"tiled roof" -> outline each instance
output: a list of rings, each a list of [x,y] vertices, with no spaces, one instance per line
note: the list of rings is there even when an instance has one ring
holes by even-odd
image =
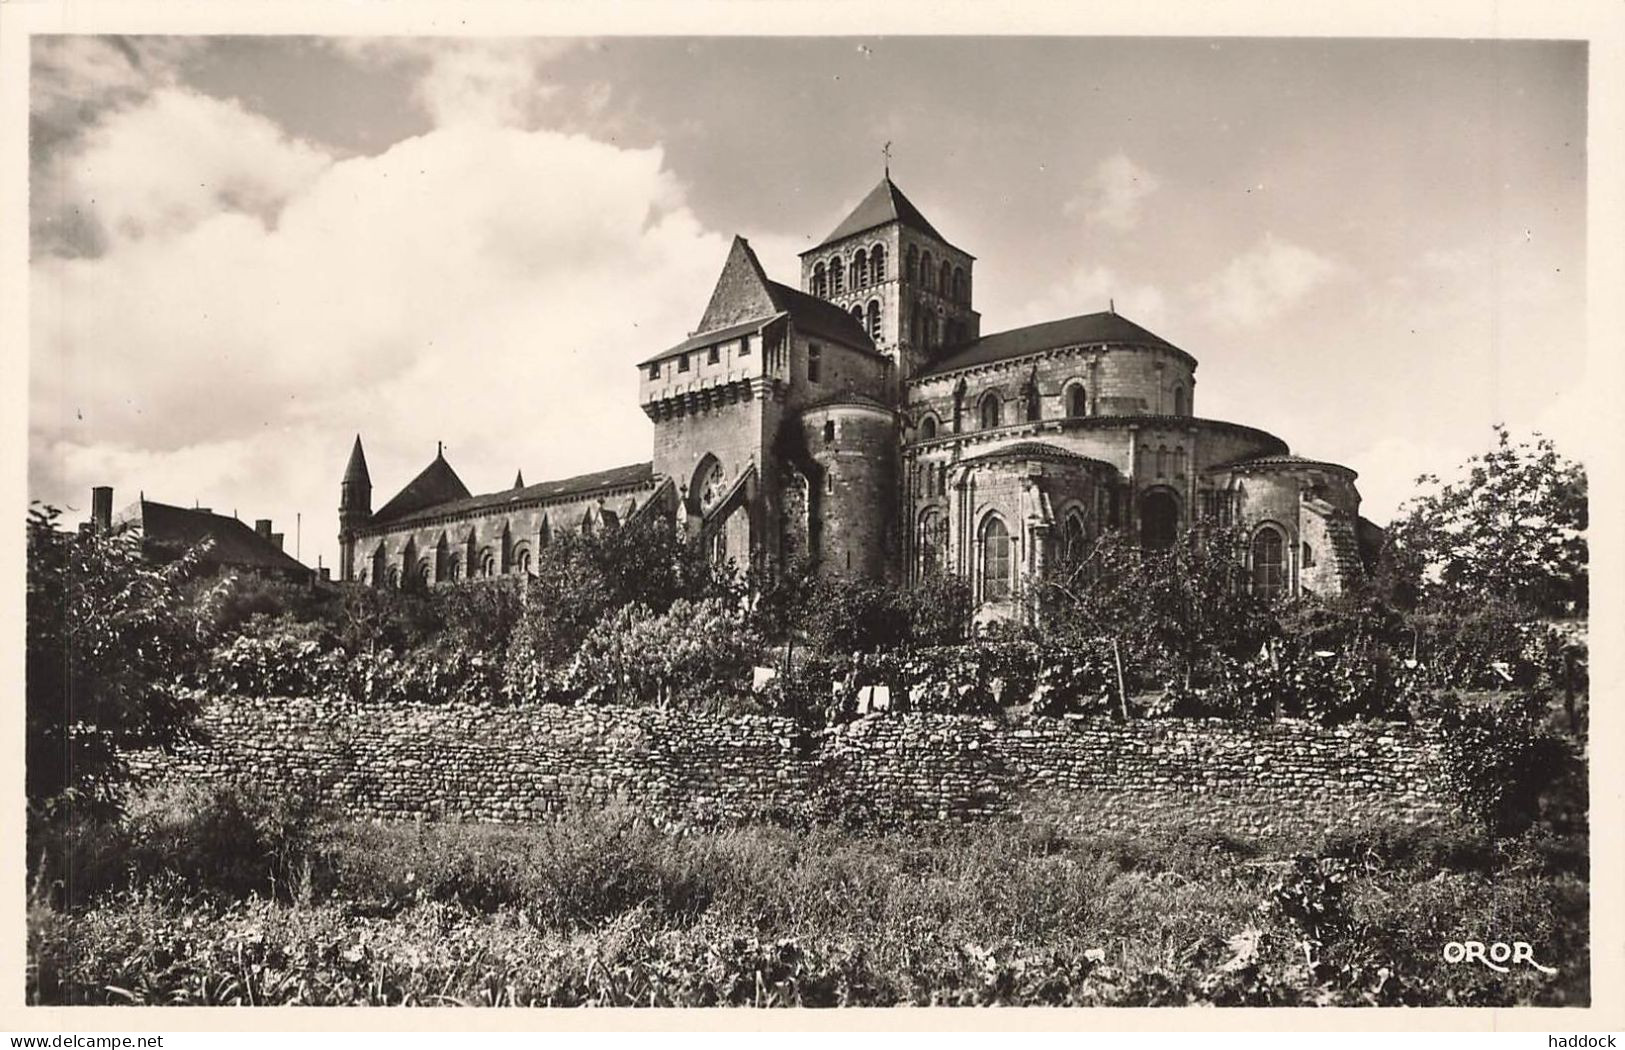
[[[142,500],[137,509],[144,544],[150,544],[176,554],[206,540],[211,544],[205,559],[216,564],[294,573],[309,573],[309,569],[241,520],[200,509],[191,509]]]
[[[874,345],[861,323],[839,306],[786,285],[769,281],[769,289],[774,300],[803,333],[836,340],[856,348],[873,350]]]
[[[896,221],[925,233],[944,243],[948,243],[892,181],[887,176],[854,208],[820,244],[819,248],[854,235]]]
[[[470,492],[440,453],[432,463],[373,515],[372,522],[401,519],[423,508],[470,497]]]
[[[652,463],[640,463],[499,492],[456,499],[425,507],[386,522],[374,522],[393,526],[453,514],[499,508],[518,503],[528,503],[588,495],[597,491],[648,484],[653,480]]]
[[[1168,349],[1185,356],[1194,368],[1195,361],[1189,354],[1144,328],[1114,312],[1099,312],[1038,324],[985,336],[951,353],[946,357],[922,370],[920,377],[933,376],[979,365],[997,362],[1068,346],[1117,344]]]
[[[1227,470],[1241,470],[1276,467],[1300,467],[1329,469],[1347,474],[1352,478],[1357,476],[1356,471],[1340,464],[1316,460],[1294,454],[1271,454],[1240,459],[1219,464],[1206,468],[1204,472],[1215,472]]]
[[[358,483],[370,487],[370,478],[359,433],[354,443],[343,478],[344,483]]]
[[[965,463],[998,459],[1038,459],[1061,460],[1108,465],[1101,461],[1047,442],[1031,441],[1021,441],[992,449],[966,458]]]

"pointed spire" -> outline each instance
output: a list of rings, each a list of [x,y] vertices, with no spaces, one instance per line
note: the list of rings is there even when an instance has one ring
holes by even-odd
[[[525,484],[522,473],[522,468],[517,473],[512,487],[515,489],[521,489],[525,487]]]
[[[344,475],[343,480],[346,484],[359,483],[370,486],[370,477],[360,437],[357,433]]]

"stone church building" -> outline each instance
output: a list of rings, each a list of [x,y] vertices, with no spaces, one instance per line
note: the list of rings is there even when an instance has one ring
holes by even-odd
[[[771,281],[744,238],[736,238],[695,332],[640,364],[640,404],[654,425],[652,461],[568,479],[472,496],[442,455],[377,511],[359,436],[342,482],[341,578],[374,586],[416,585],[526,571],[557,530],[611,528],[642,514],[671,515],[697,541],[740,566],[811,561],[823,571],[904,583],[941,569],[970,580],[982,619],[1018,616],[1037,576],[1104,528],[1127,529],[1148,547],[1169,546],[1180,530],[1203,518],[1245,527],[1250,584],[1263,594],[1338,593],[1360,577],[1378,530],[1360,517],[1353,469],[1291,454],[1285,441],[1258,428],[1198,416],[1195,357],[1115,312],[1091,313],[984,336],[974,304],[974,258],[938,232],[887,176],[818,246],[802,253],[799,288]]]

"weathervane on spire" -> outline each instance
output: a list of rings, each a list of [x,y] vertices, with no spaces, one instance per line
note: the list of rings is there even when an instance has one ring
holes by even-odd
[[[882,148],[883,158],[884,174],[889,180],[889,161],[891,153],[891,141],[887,140]]]

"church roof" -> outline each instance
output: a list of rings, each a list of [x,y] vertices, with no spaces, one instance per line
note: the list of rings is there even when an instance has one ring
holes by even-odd
[[[966,463],[999,459],[1034,459],[1076,462],[1111,466],[1105,462],[1050,443],[1037,441],[1022,441],[998,447],[964,459]]]
[[[653,480],[652,464],[645,462],[502,491],[494,493],[471,496],[465,491],[461,497],[418,508],[390,522],[391,526],[442,516],[506,507],[515,503],[530,503],[590,495],[594,492],[647,484]]]
[[[131,511],[121,515],[121,521],[139,520],[143,543],[177,554],[185,549],[207,541],[210,545],[204,559],[212,564],[270,570],[290,574],[308,574],[310,570],[271,541],[237,518],[216,514],[209,510],[179,507],[142,499]]]
[[[944,244],[948,243],[892,181],[885,176],[819,245],[804,255],[835,242],[892,222],[899,222],[931,236]]]
[[[469,497],[469,491],[445,459],[442,452],[437,452],[436,459],[381,508],[371,519],[376,523],[399,520],[422,509]]]
[[[359,433],[356,437],[342,480],[346,484],[358,483],[370,487],[370,478]]]
[[[956,350],[921,371],[920,377],[933,376],[979,365],[1017,358],[1067,346],[1097,344],[1120,344],[1167,349],[1183,355],[1194,369],[1196,361],[1186,352],[1117,313],[1109,311],[1089,314],[1033,325],[985,336]]]
[[[839,306],[768,278],[748,242],[737,235],[697,330],[684,341],[640,362],[644,365],[678,354],[755,332],[777,318],[787,316],[803,333],[840,342],[856,348],[873,351],[873,344],[863,325]]]
[[[1327,469],[1348,475],[1351,480],[1359,475],[1354,470],[1340,464],[1316,460],[1294,454],[1283,453],[1277,454],[1258,455],[1219,464],[1206,468],[1205,473],[1227,471],[1299,467],[1306,468]]]

